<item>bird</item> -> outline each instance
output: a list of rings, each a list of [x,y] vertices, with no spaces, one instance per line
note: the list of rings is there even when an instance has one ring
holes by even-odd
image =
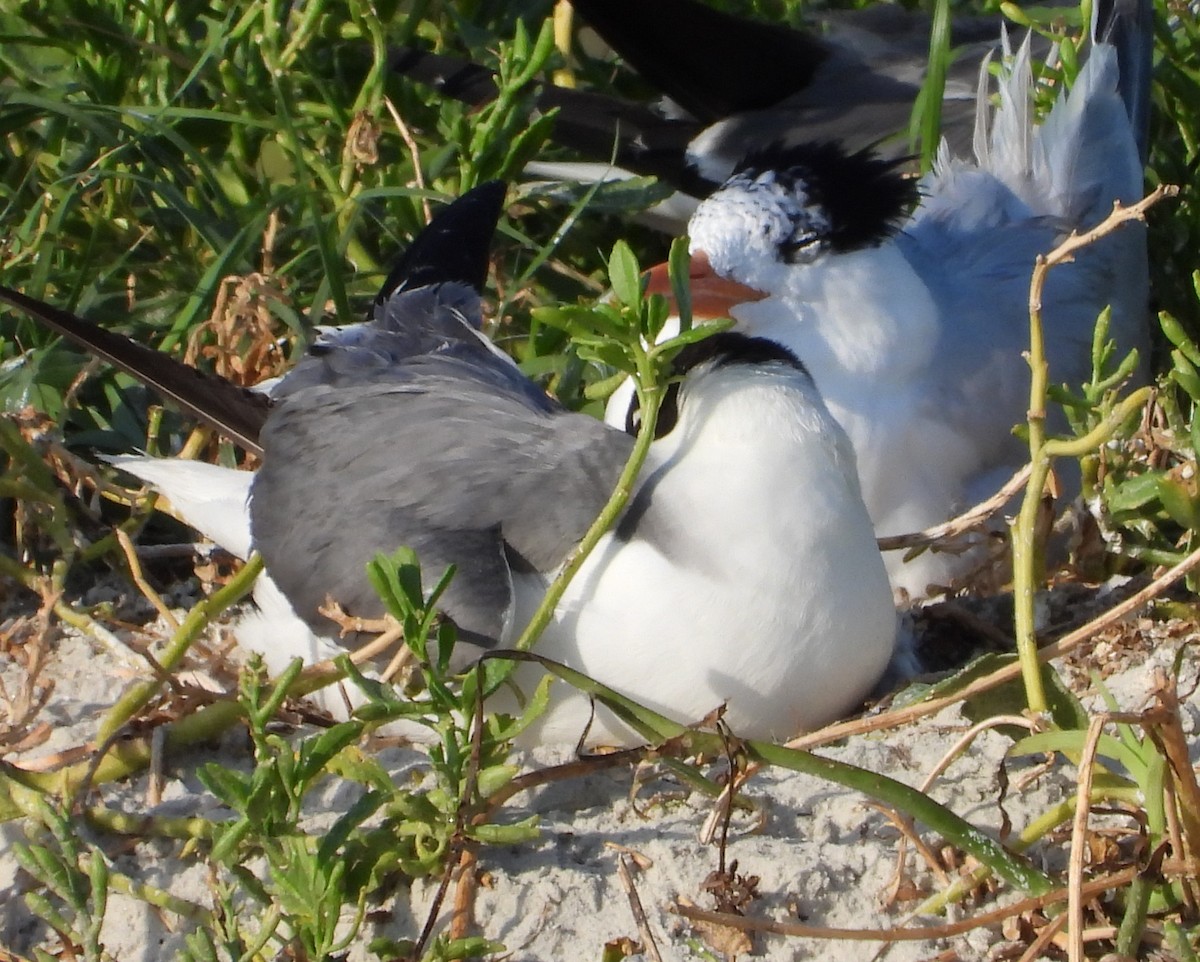
[[[565,408],[530,380],[483,335],[480,291],[487,268],[487,245],[502,208],[506,185],[489,181],[437,213],[389,277],[367,321],[324,331],[310,350],[264,397],[203,374],[87,321],[0,286],[0,298],[153,384],[190,411],[262,455],[255,473],[166,459],[121,457],[118,466],[148,480],[236,553],[260,552],[266,566],[254,593],[258,608],[237,627],[239,638],[277,671],[295,655],[311,662],[340,650],[334,626],[317,610],[328,593],[351,615],[372,618],[384,610],[364,572],[374,555],[408,545],[433,580],[451,563],[458,569],[438,605],[457,628],[462,651],[469,655],[510,644],[609,496],[635,442],[627,432]],[[535,650],[681,722],[695,723],[724,705],[724,720],[738,736],[780,739],[835,718],[861,703],[890,661],[898,628],[890,588],[859,489],[851,445],[823,404],[808,371],[786,348],[766,339],[725,331],[680,350],[656,436],[626,508],[569,585]],[[524,738],[542,744],[629,743],[637,738],[612,715],[596,714],[585,695],[557,692],[548,712]],[[531,685],[530,666],[521,666],[517,683]]]
[[[1097,4],[1090,51],[1070,91],[1062,91],[1042,123],[1035,121],[1029,39],[1014,54],[1006,39],[994,108],[987,97],[987,61],[981,68],[972,159],[959,158],[943,142],[932,172],[909,188],[896,161],[834,142],[774,146],[749,154],[723,186],[700,204],[688,226],[695,315],[733,316],[740,331],[781,342],[808,366],[829,409],[847,432],[856,451],[864,498],[880,537],[923,530],[994,494],[1027,459],[1027,449],[1011,429],[1025,418],[1029,402],[1028,329],[1030,279],[1037,255],[1047,253],[1070,233],[1095,227],[1118,202],[1128,204],[1142,197],[1151,43],[1149,0]],[[1052,382],[1078,386],[1090,378],[1093,329],[1102,307],[1112,305],[1111,334],[1122,353],[1137,350],[1144,378],[1149,347],[1147,258],[1144,225],[1133,223],[1087,248],[1050,274],[1043,298],[1046,350]],[[928,551],[911,560],[890,553],[887,566],[895,589],[910,600],[921,600],[961,581],[978,557]],[[628,387],[609,404],[609,422],[623,423]],[[666,291],[662,269],[652,272],[651,288]]]
[[[550,84],[535,93],[536,109],[555,112],[551,140],[580,154],[590,162],[534,160],[525,166],[526,175],[553,181],[620,179],[636,175],[655,177],[678,191],[642,219],[668,233],[681,233],[698,200],[716,191],[746,154],[777,144],[834,140],[854,149],[870,146],[888,156],[910,160],[908,130],[915,103],[921,91],[929,55],[931,20],[927,14],[884,3],[852,11],[825,11],[812,15],[802,29],[721,12],[697,0],[574,0],[573,9],[641,78],[664,95],[659,106]],[[977,63],[999,45],[999,17],[958,15],[952,19],[949,41],[953,51],[940,110],[942,135],[957,148],[968,149],[973,130]],[[476,107],[496,98],[496,74],[479,63],[399,45],[389,51],[390,70]]]

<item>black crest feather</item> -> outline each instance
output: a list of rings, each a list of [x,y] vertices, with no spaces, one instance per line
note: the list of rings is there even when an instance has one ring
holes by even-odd
[[[786,145],[777,143],[747,156],[734,173],[752,178],[772,170],[789,190],[801,182],[810,202],[824,208],[830,222],[828,235],[824,238],[834,252],[846,252],[876,245],[891,236],[918,201],[917,181],[904,174],[901,167],[908,158],[890,160],[879,157],[869,149],[849,153],[837,142]]]
[[[711,363],[717,368],[740,364],[753,366],[771,363],[785,364],[807,375],[807,369],[794,353],[782,345],[766,338],[750,336],[737,331],[722,331],[686,346],[675,357],[671,366],[675,379],[668,384],[655,427],[655,439],[664,437],[676,427],[679,415],[679,395],[682,377],[702,364]],[[626,415],[625,431],[632,435],[637,435],[640,410],[639,399],[635,392]]]
[[[376,303],[382,305],[393,293],[446,282],[465,283],[480,292],[486,283],[491,243],[503,206],[506,190],[505,182],[495,180],[480,184],[437,212],[426,227],[417,236],[391,272],[380,290]]]

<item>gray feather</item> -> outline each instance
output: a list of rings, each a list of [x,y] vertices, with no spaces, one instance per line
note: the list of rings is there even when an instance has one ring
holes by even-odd
[[[609,496],[633,443],[631,438],[588,417],[571,413],[549,398],[477,334],[478,303],[454,285],[394,295],[377,323],[339,333],[290,373],[274,394],[276,406],[261,435],[266,455],[251,492],[252,535],[272,575],[302,617],[315,627],[328,628],[315,610],[329,592],[355,614],[370,616],[380,612],[363,570],[374,555],[406,545],[418,552],[428,582],[434,582],[451,562],[459,569],[441,605],[462,631],[477,640],[496,641],[503,635],[512,599],[510,564],[517,563],[548,573],[557,567],[585,532]]]

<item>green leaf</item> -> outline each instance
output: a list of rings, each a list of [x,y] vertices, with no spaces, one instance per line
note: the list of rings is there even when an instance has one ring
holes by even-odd
[[[354,743],[363,733],[363,724],[358,721],[349,721],[334,725],[315,738],[305,740],[301,746],[299,762],[296,771],[296,777],[300,783],[307,783],[328,766],[332,760],[346,748]]]
[[[1026,692],[1023,683],[1019,678],[971,697],[963,706],[963,714],[973,722],[1003,714],[1021,714],[1028,705]],[[1050,665],[1042,664],[1040,669],[1050,714],[1056,724],[1065,729],[1086,728],[1088,716],[1082,705]],[[998,656],[984,656],[995,665],[1010,663],[1016,656],[1002,655]],[[1024,733],[1024,729],[1007,726],[999,730],[1011,737],[1016,737]]]
[[[1200,401],[1200,376],[1196,369],[1180,350],[1172,350],[1171,355],[1173,366],[1169,373],[1170,378],[1184,390],[1193,401]]]
[[[691,329],[693,323],[692,312],[692,302],[690,286],[690,258],[687,237],[677,237],[672,243],[668,257],[668,273],[679,319],[681,332]]]
[[[733,327],[735,322],[730,318],[712,319],[706,318],[703,323],[681,332],[676,336],[656,346],[655,350],[659,353],[672,356],[685,346],[696,343],[710,337],[719,332],[729,330]]]
[[[1173,346],[1177,349],[1194,365],[1200,366],[1200,349],[1188,335],[1182,324],[1172,315],[1165,311],[1161,311],[1158,316],[1161,329]]]
[[[1027,736],[1016,742],[1008,751],[1013,755],[1023,755],[1059,752],[1078,759],[1084,747],[1087,737],[1087,731],[1077,730],[1054,730]],[[1134,778],[1139,780],[1146,767],[1140,755],[1130,751],[1118,738],[1102,733],[1096,746],[1099,757],[1117,762]]]
[[[608,263],[609,278],[615,296],[620,302],[629,307],[634,307],[640,304],[642,299],[642,282],[640,269],[637,259],[629,245],[623,240],[619,240],[614,244]]]
[[[520,770],[520,766],[509,764],[491,765],[481,770],[477,777],[477,791],[481,797],[487,798],[511,782]]]
[[[1110,490],[1107,500],[1109,510],[1115,513],[1134,511],[1160,500],[1160,489],[1164,477],[1159,473],[1150,471],[1124,480]]]
[[[390,794],[383,791],[370,791],[363,794],[334,824],[322,837],[317,852],[317,858],[323,864],[328,864],[346,844],[354,830],[375,813],[387,800]]]
[[[1172,475],[1159,475],[1158,495],[1162,506],[1176,523],[1189,530],[1195,530],[1199,527],[1196,495],[1187,482],[1177,480]]]
[[[523,844],[539,838],[539,816],[532,815],[515,823],[501,824],[485,823],[468,827],[467,834],[471,837],[486,844],[507,845]]]
[[[243,817],[234,822],[220,828],[216,834],[210,857],[214,863],[221,864],[229,862],[234,856],[241,844],[255,829],[255,824],[250,820]]]

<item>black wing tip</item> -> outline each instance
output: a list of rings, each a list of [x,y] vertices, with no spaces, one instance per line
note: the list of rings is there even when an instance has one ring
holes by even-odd
[[[1149,147],[1149,121],[1151,109],[1151,93],[1154,68],[1154,5],[1152,0],[1098,0],[1093,11],[1092,36],[1093,42],[1112,44],[1117,53],[1120,95],[1125,105],[1143,165],[1147,162]]]
[[[234,384],[223,377],[198,370],[167,354],[160,352],[63,309],[0,284],[0,300],[21,311],[92,354],[114,365],[253,453],[262,455],[258,437],[271,405],[269,397]]]
[[[904,171],[910,157],[883,158],[870,148],[854,151],[835,141],[786,145],[779,141],[749,154],[739,163],[733,175],[755,175],[769,170],[803,183],[812,200],[821,205],[829,215],[831,230],[829,237],[830,248],[836,252],[847,252],[878,245],[894,234],[919,200],[918,181]]]
[[[491,242],[502,212],[508,184],[501,180],[492,180],[477,185],[437,212],[405,252],[381,288],[375,304],[383,304],[395,293],[443,283],[463,283],[480,293],[487,282]]]
[[[577,0],[575,9],[641,76],[705,124],[742,111],[768,108],[810,85],[832,48],[814,32],[720,10],[698,0]]]

